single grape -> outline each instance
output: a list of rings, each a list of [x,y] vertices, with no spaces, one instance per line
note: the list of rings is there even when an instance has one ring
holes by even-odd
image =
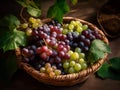
[[[28,23],[24,23],[20,26],[24,29],[28,28]]]
[[[74,61],[70,61],[70,66],[73,67],[74,66],[76,62]]]
[[[27,28],[26,30],[26,34],[27,36],[31,36],[32,34],[32,29],[31,28]]]
[[[47,69],[46,67],[46,72],[48,73],[53,72],[53,68],[52,67],[48,67]]]
[[[49,75],[52,79],[55,75],[55,73],[54,72],[50,72]]]
[[[61,70],[55,70],[54,73],[55,71],[55,75],[60,75],[61,74]]]
[[[78,61],[79,64],[85,63],[84,59],[82,58],[81,57]]]
[[[63,64],[63,67],[66,68],[64,69],[69,68],[69,62],[65,61]]]
[[[76,47],[75,50],[75,52],[80,53],[81,53],[81,49],[78,47]]]
[[[46,72],[46,68],[45,67],[41,67],[40,70],[41,73],[45,73]]]
[[[82,63],[81,66],[81,67],[83,70],[87,68],[87,64],[86,63]]]
[[[75,73],[75,69],[72,67],[71,67],[68,69],[68,73],[73,74],[71,73]]]
[[[78,63],[77,62],[74,66],[74,68],[77,72],[81,70],[81,65]]]
[[[88,25],[83,25],[82,28],[83,30],[87,30],[88,29]]]
[[[76,52],[75,52],[71,55],[70,60],[77,60],[79,58],[79,54]]]

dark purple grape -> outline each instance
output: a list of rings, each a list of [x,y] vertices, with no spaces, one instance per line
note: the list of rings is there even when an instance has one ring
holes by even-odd
[[[77,47],[78,47],[78,43],[74,42],[72,45],[74,48]]]
[[[81,33],[85,36],[88,36],[89,33],[88,30],[85,30]]]
[[[84,47],[85,46],[83,42],[79,42],[78,46],[79,44],[79,47]]]
[[[88,46],[84,46],[82,49],[84,49],[81,51],[85,52],[89,50],[89,47]]]
[[[75,41],[76,39],[77,41],[78,35],[76,32],[73,32],[72,35]]]
[[[84,41],[85,40],[85,36],[83,35],[79,35],[78,39],[81,41]]]
[[[29,53],[29,50],[27,48],[23,48],[22,50],[22,54],[24,57],[28,57]]]
[[[56,55],[57,57],[58,53],[55,49],[54,51],[53,49],[52,54],[51,56],[55,57]]]
[[[57,66],[58,69],[61,69],[62,67],[62,63],[58,63]]]
[[[55,61],[57,64],[61,62],[61,58],[58,56],[56,56],[55,59]]]
[[[65,52],[64,58],[66,59],[70,59],[70,54],[66,53]]]
[[[90,40],[89,39],[85,39],[84,42],[85,45],[90,46]]]

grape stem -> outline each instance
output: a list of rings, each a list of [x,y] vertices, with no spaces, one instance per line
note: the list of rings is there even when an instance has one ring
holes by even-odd
[[[24,7],[22,7],[20,12],[20,16],[22,20],[26,23],[27,22],[25,18],[23,17],[23,13]]]

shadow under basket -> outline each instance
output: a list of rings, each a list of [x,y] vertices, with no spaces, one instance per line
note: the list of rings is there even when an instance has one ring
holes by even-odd
[[[26,72],[34,78],[43,83],[48,85],[59,86],[70,86],[80,83],[84,82],[89,76],[97,71],[106,60],[108,54],[106,53],[104,56],[104,58],[99,60],[91,66],[90,66],[86,69],[81,71],[78,73],[68,74],[64,75],[60,75],[52,77],[50,77],[47,75],[43,73],[41,73],[28,64],[23,62],[22,61],[21,49],[19,48],[17,49],[16,50],[16,54],[18,62],[19,68],[23,69]],[[104,42],[108,44],[108,40],[107,39],[101,30],[100,30],[95,26],[92,24],[88,22],[77,18],[69,17],[64,17],[63,22],[65,23],[69,23],[71,20],[75,20],[79,21],[83,24],[87,24],[90,29],[94,30],[98,30],[98,32],[102,34],[104,39],[103,40]],[[47,19],[43,20],[43,23],[51,22],[49,21],[52,19]]]

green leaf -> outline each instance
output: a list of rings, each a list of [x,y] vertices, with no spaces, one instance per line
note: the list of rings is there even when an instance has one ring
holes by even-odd
[[[26,0],[17,0],[15,1],[21,5],[21,6],[26,7],[27,7],[27,5]]]
[[[109,68],[109,64],[105,63],[104,63],[101,68],[97,71],[98,76],[102,78],[108,78],[108,77],[110,73],[109,69],[107,68]]]
[[[105,53],[110,53],[110,48],[107,44],[100,40],[97,39],[93,41],[92,42],[90,49],[88,53],[87,59],[90,60],[87,62],[93,63],[98,60],[104,57]]]
[[[12,30],[18,26],[20,25],[20,21],[17,19],[18,18],[13,15],[9,15],[4,17],[0,20],[0,27],[9,27],[10,30]]]
[[[68,4],[67,6],[66,0],[57,0],[54,5],[52,5],[49,9],[47,13],[47,17],[52,18],[60,22],[61,23],[63,19],[63,15],[67,13],[68,11],[69,13],[69,9],[70,11]]]
[[[31,7],[27,7],[27,11],[31,16],[38,17],[41,15],[41,10],[37,8],[34,8],[30,6]]]
[[[120,58],[118,57],[113,57],[115,58],[111,58],[109,61],[109,62],[111,65],[111,67],[117,70],[120,70]]]
[[[61,22],[62,22],[63,14],[63,13],[59,7],[57,6],[53,6],[51,7],[50,7],[47,13],[47,17],[52,18],[53,18],[58,21]]]
[[[75,5],[78,1],[79,0],[71,0],[72,4]]]
[[[27,38],[26,40],[26,34],[24,32],[16,30],[16,28],[12,31],[8,30],[10,31],[6,30],[6,28],[0,28],[1,32],[0,30],[0,49],[1,47],[4,51],[13,50],[19,47],[20,46],[25,46],[27,41],[26,42]]]
[[[113,57],[115,58],[111,58],[109,61],[109,63],[104,63],[101,68],[97,71],[97,75],[102,78],[106,79],[107,78],[116,80],[120,80],[120,58],[118,57]]]
[[[30,0],[16,0],[18,3],[24,7],[28,8],[27,9],[28,14],[32,15],[30,16],[39,17],[41,15],[41,11],[39,5],[40,7],[39,3],[35,4],[37,3],[34,3],[38,1]]]
[[[101,51],[110,53],[111,51],[109,45],[108,45],[101,40],[97,39],[93,41],[92,44],[92,49],[95,49]]]
[[[66,1],[67,0],[62,0],[64,1],[61,1],[54,4],[59,7],[63,13],[64,14],[65,14],[70,11],[70,9]]]
[[[9,52],[3,53],[5,54],[0,53],[0,60],[1,58],[0,63],[0,81],[4,81],[2,82],[7,83],[9,82],[11,78],[17,70],[18,68],[16,60],[15,52],[11,51]]]

